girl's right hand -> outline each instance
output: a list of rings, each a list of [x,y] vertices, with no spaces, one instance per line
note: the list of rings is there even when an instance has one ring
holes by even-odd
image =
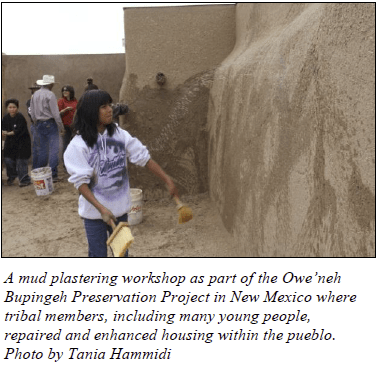
[[[100,212],[101,214],[102,220],[109,225],[112,226],[112,225],[111,221],[116,222],[116,218],[111,211],[104,207],[103,208]]]
[[[78,189],[81,195],[89,202],[100,212],[102,220],[113,228],[114,228],[115,222],[116,222],[116,218],[113,214],[113,213],[100,203],[98,201],[94,196],[87,183],[82,183]]]

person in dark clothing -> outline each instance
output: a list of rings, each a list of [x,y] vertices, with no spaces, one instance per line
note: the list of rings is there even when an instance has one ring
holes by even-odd
[[[12,185],[16,177],[18,177],[20,187],[31,185],[31,180],[28,171],[28,160],[31,155],[31,141],[26,120],[22,114],[18,112],[19,104],[18,99],[9,99],[5,102],[5,106],[9,113],[2,118],[2,134],[6,137],[4,145],[4,160],[6,167],[8,179],[6,184]]]
[[[93,90],[97,90],[99,89],[98,86],[93,83],[93,78],[87,78],[87,84],[85,88],[85,91]]]

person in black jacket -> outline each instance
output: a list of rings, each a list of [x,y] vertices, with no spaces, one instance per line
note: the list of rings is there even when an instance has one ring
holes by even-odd
[[[84,92],[92,90],[99,90],[98,86],[97,85],[93,83],[93,78],[89,77],[91,78],[87,78],[87,85],[85,87]]]
[[[16,177],[18,177],[20,187],[31,185],[31,180],[28,171],[28,160],[31,155],[31,141],[29,132],[27,127],[27,123],[24,116],[18,111],[19,103],[17,99],[9,99],[5,102],[5,106],[8,112],[2,119],[2,134],[5,138],[4,149],[4,160],[6,167],[8,179],[6,184],[12,185]]]

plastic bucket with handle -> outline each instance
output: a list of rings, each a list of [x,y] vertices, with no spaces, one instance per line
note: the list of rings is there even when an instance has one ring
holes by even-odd
[[[37,196],[45,196],[51,194],[53,191],[53,189],[52,172],[50,167],[45,167],[41,168],[38,168],[31,171],[31,179],[32,179]]]
[[[142,209],[143,199],[142,190],[140,189],[136,189],[132,188],[130,189],[131,201],[131,209],[129,213],[128,214],[128,224],[132,226],[132,225],[136,225],[142,222]]]

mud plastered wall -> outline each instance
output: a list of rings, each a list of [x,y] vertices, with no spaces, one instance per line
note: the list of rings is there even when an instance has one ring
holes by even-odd
[[[209,179],[211,196],[217,203],[225,225],[234,236],[240,248],[234,255],[241,256],[375,256],[375,4],[238,4],[236,9],[237,25],[237,39],[235,49],[216,71],[210,99],[209,114]]]
[[[20,103],[20,112],[29,120],[26,109],[26,103],[30,96],[30,92],[29,87],[34,85],[37,80],[42,79],[43,75],[54,75],[57,82],[53,87],[53,91],[58,99],[61,97],[61,88],[66,84],[72,85],[75,89],[75,93],[77,100],[83,94],[87,77],[93,77],[95,83],[100,88],[109,92],[116,102],[119,98],[119,92],[125,72],[125,54],[99,54],[97,55],[87,54],[85,55],[2,55],[2,66],[3,78],[2,85],[4,88],[2,91],[5,99],[12,98],[18,99]]]
[[[126,72],[120,94],[121,100],[129,105],[131,111],[121,123],[123,127],[140,140],[149,148],[151,155],[173,179],[181,194],[194,194],[208,191],[208,134],[206,130],[207,120],[209,91],[213,78],[214,68],[219,65],[232,50],[235,43],[235,5],[215,5],[213,6],[201,6],[150,8],[124,8],[126,51]],[[141,188],[146,199],[157,199],[168,195],[164,184],[147,170],[130,164],[130,182],[132,187]],[[166,79],[163,85],[158,84],[155,76],[159,73],[163,73]]]

